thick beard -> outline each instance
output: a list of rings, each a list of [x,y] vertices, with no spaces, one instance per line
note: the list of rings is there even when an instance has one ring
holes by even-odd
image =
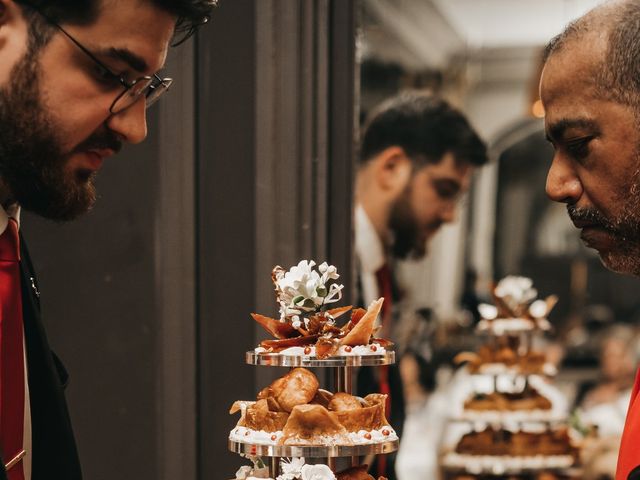
[[[613,271],[619,273],[640,276],[640,166],[630,178],[629,186],[624,190],[624,194],[619,196],[617,200],[623,205],[623,211],[615,218],[608,218],[597,209],[579,209],[572,205],[567,206],[569,216],[574,220],[586,220],[597,224],[615,238],[617,246],[613,250],[598,252],[604,266]],[[640,150],[636,155],[638,165],[640,165]]]
[[[91,209],[95,201],[96,195],[93,183],[93,175],[88,172],[70,173],[65,170],[70,155],[63,152],[56,134],[56,124],[40,103],[39,80],[39,66],[36,52],[29,51],[12,70],[11,79],[5,87],[0,88],[0,176],[10,196],[9,201],[18,202],[23,208],[43,217],[58,221],[68,221]]]
[[[389,226],[393,234],[392,252],[395,257],[401,259],[422,259],[427,253],[427,242],[423,236],[411,204],[411,185],[407,188],[394,204],[392,208],[389,222]]]

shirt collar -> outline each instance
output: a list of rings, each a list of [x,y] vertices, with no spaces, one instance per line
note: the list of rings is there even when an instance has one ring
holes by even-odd
[[[375,272],[386,263],[384,245],[362,205],[358,204],[355,210],[355,251],[360,263],[361,269],[368,272]]]
[[[5,210],[0,204],[0,234],[4,232],[8,224],[9,218],[13,218],[17,223],[19,228],[20,224],[20,217],[21,209],[18,204],[13,204]]]

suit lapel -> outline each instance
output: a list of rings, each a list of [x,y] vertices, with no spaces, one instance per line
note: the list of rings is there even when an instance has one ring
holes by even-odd
[[[63,384],[51,350],[41,321],[39,299],[35,293],[35,276],[25,243],[21,238],[21,261],[23,312],[26,345],[32,421],[32,480],[58,478],[68,480],[81,480],[80,467],[69,415],[63,391]]]

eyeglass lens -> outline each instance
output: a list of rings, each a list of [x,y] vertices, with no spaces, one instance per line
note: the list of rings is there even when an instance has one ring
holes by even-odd
[[[141,78],[135,82],[115,100],[110,110],[114,114],[121,112],[136,103],[142,96],[146,96],[146,107],[148,107],[157,101],[168,89],[172,82],[171,78],[159,80],[154,78]]]

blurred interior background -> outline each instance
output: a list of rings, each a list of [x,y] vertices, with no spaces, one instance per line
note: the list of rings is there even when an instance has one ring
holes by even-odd
[[[305,257],[337,265],[350,291],[353,285],[352,202],[356,142],[361,122],[377,103],[403,89],[424,89],[442,95],[463,110],[490,147],[492,163],[480,170],[454,224],[444,227],[432,243],[427,259],[400,265],[409,321],[419,323],[423,335],[413,347],[440,372],[437,380],[445,383],[454,353],[474,347],[472,302],[488,298],[493,284],[507,274],[530,276],[543,297],[554,292],[561,299],[553,314],[562,389],[574,402],[585,382],[599,379],[602,333],[615,324],[635,325],[640,314],[639,280],[607,272],[592,251],[584,248],[563,207],[546,199],[543,186],[553,149],[545,142],[537,89],[543,46],[569,22],[599,2],[587,0],[221,0],[210,25],[171,54],[165,71],[176,80],[171,94],[149,113],[150,140],[112,159],[99,180],[100,199],[92,214],[70,225],[54,225],[26,214],[23,226],[39,273],[44,315],[51,342],[72,375],[68,395],[86,477],[97,480],[115,478],[205,480],[231,476],[239,466],[238,458],[227,451],[226,436],[237,419],[226,414],[233,400],[253,397],[271,375],[243,364],[244,352],[255,345],[259,335],[248,313],[275,311],[269,274],[274,265],[290,266]],[[430,393],[418,386],[417,405]]]

